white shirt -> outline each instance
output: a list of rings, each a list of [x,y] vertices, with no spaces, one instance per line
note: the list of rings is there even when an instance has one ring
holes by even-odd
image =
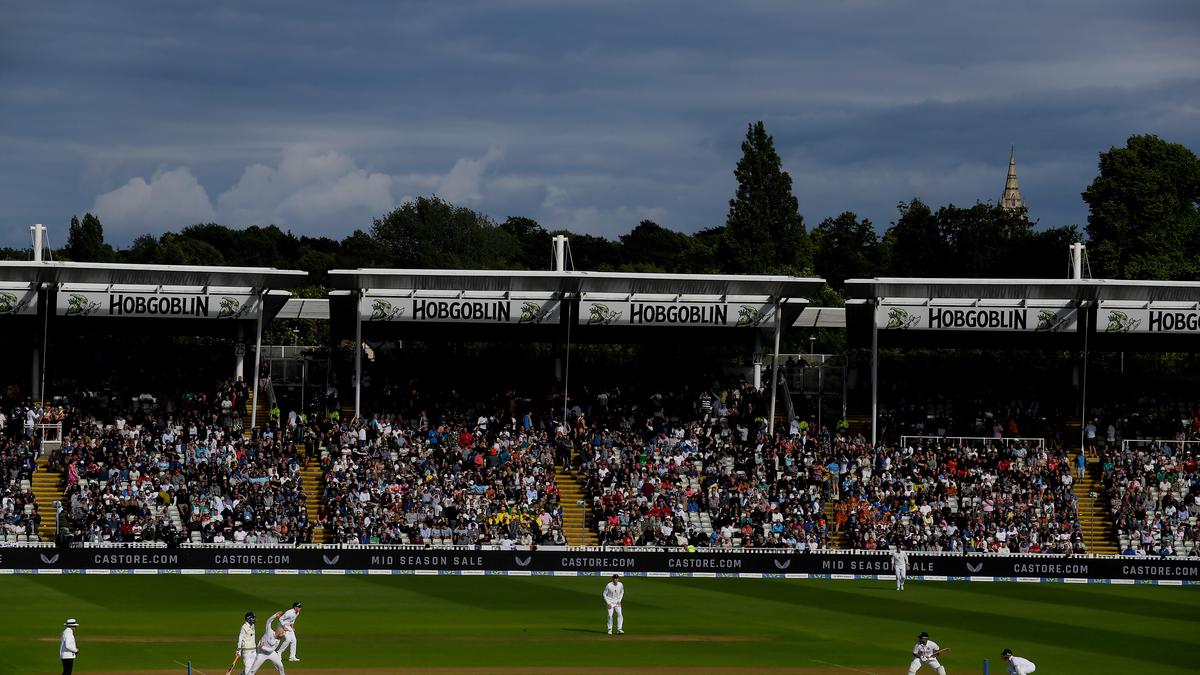
[[[1022,657],[1014,656],[1008,662],[1008,673],[1011,675],[1027,675],[1034,672],[1036,667],[1034,663]]]
[[[78,651],[75,640],[73,628],[68,627],[64,629],[60,641],[60,659],[75,659]]]
[[[903,549],[898,549],[892,553],[892,558],[893,567],[898,569],[907,567],[908,559],[907,553]]]
[[[294,608],[286,611],[280,618],[280,624],[287,629],[291,630],[298,617],[298,612]]]
[[[913,649],[913,655],[923,662],[936,658],[933,653],[939,651],[939,645],[931,639],[924,644],[917,642]]]
[[[263,653],[270,653],[275,651],[281,642],[274,634],[275,630],[274,625],[275,618],[273,615],[268,621],[266,629],[261,638],[258,645],[259,651]]]
[[[255,648],[255,631],[254,626],[247,622],[243,622],[237,644],[237,648],[242,650]]]
[[[615,606],[620,605],[623,599],[624,589],[623,585],[617,580],[606,585],[603,594],[606,604]]]

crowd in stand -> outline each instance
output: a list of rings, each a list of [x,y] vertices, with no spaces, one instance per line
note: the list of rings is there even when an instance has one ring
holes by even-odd
[[[430,396],[413,388],[391,396],[395,413],[340,425],[327,436],[314,440],[325,449],[321,462],[326,481],[321,520],[332,543],[496,545],[506,548],[564,544],[561,503],[554,473],[556,425],[549,417],[535,418],[527,402],[511,392],[489,403],[469,405],[453,391]]]
[[[836,444],[832,469],[838,474],[837,487],[839,498],[834,528],[845,533],[852,548],[873,550],[898,547],[906,550],[1033,553],[1076,553],[1085,551],[1070,467],[1066,454],[1022,443],[1009,447],[999,444],[934,442],[915,446],[872,448],[857,444]]]
[[[326,485],[316,520],[330,543],[531,546],[564,544],[563,511],[554,466],[568,463],[583,475],[586,508],[602,545],[819,549],[837,535],[849,548],[1065,554],[1085,552],[1069,460],[1055,439],[1061,420],[1032,402],[971,406],[962,423],[946,406],[896,405],[891,430],[939,436],[991,428],[993,439],[1045,435],[1049,445],[952,439],[897,442],[898,433],[875,447],[847,430],[845,421],[820,430],[798,418],[767,435],[768,393],[743,383],[673,391],[610,388],[580,392],[561,419],[561,399],[531,400],[511,392],[477,403],[453,391],[426,392],[411,388],[389,391],[389,412],[355,420],[289,414],[247,438],[240,427],[247,394],[241,383],[225,383],[215,393],[169,396],[144,407],[100,413],[80,404],[44,411],[18,409],[0,417],[0,534],[35,534],[41,517],[24,485],[36,469],[32,428],[39,420],[63,422],[63,446],[50,456],[50,468],[64,472],[63,538],[72,542],[185,541],[194,538],[211,543],[304,543],[313,538],[300,463],[317,456]],[[1083,433],[1100,458],[1104,491],[1125,554],[1200,555],[1200,445],[1176,443],[1200,438],[1200,415],[1180,416],[1177,404],[1094,409]],[[1121,437],[1158,437],[1164,442],[1120,447]]]
[[[64,490],[61,537],[69,542],[136,542],[188,540],[194,531],[205,542],[295,543],[311,539],[294,446],[270,429],[244,439],[240,422],[247,390],[240,382],[225,382],[213,395],[189,393],[157,402],[145,411],[138,406],[98,415],[83,405],[69,407],[64,414],[62,447],[50,454],[49,467],[63,473]],[[180,532],[171,511],[179,516]]]
[[[1110,506],[1114,525],[1120,540],[1122,553],[1129,555],[1200,556],[1200,526],[1196,523],[1200,511],[1200,456],[1193,445],[1165,441],[1145,446],[1137,446],[1122,450],[1116,446],[1106,446],[1100,453],[1104,494]]]
[[[597,394],[589,410],[574,409],[573,440],[586,481],[601,542],[608,545],[819,548],[825,544],[826,528],[822,511],[821,479],[795,454],[801,451],[790,438],[779,445],[765,442],[765,421],[768,405],[764,392],[743,384],[699,392],[658,392],[632,394],[616,388]]]
[[[945,551],[1082,552],[1084,547],[1067,455],[1031,446],[987,443],[902,447],[894,443],[872,447],[860,436],[850,436],[844,422],[819,430],[798,418],[771,438],[766,434],[764,393],[745,385],[708,389],[699,394],[668,395],[615,403],[613,395],[598,397],[591,407],[593,420],[576,433],[602,543],[616,545],[652,545],[820,548],[838,531],[853,548]],[[826,503],[834,520],[826,523]],[[1001,430],[1001,438],[1020,429]]]
[[[30,481],[36,466],[36,452],[32,434],[25,434],[24,420],[38,418],[38,413],[27,408],[17,407],[8,416],[0,412],[0,428],[5,430],[0,437],[0,539],[14,539],[21,536],[35,540],[41,520],[31,489],[23,486],[25,481]]]

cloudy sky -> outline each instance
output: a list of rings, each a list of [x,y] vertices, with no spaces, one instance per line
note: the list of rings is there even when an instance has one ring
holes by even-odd
[[[341,237],[410,197],[433,194],[494,216],[528,215],[545,225],[615,237],[647,218],[686,232],[723,223],[746,123],[762,118],[776,142],[809,225],[848,209],[870,218],[882,229],[894,218],[896,202],[918,196],[935,205],[999,199],[1011,144],[1016,146],[1022,192],[1044,227],[1087,221],[1080,193],[1095,175],[1097,154],[1136,133],[1155,133],[1200,151],[1200,3],[1188,0],[1026,2],[826,0],[722,3],[535,0],[430,2],[79,3],[0,0],[0,245],[28,243],[28,224],[44,222],[61,246],[71,214],[97,212],[112,243],[210,220],[236,226],[273,223],[298,233]]]

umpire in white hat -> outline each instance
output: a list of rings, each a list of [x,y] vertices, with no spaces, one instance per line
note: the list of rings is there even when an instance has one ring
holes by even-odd
[[[78,652],[74,633],[79,624],[75,618],[68,618],[64,625],[65,627],[61,635],[59,653],[63,666],[62,675],[71,675]]]

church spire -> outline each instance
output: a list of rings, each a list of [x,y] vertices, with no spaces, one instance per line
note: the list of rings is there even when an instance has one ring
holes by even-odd
[[[1018,185],[1015,164],[1015,145],[1010,149],[1010,161],[1005,186],[1002,197],[999,204],[1003,208],[1011,210],[1022,208],[1025,204],[1022,199]]]

